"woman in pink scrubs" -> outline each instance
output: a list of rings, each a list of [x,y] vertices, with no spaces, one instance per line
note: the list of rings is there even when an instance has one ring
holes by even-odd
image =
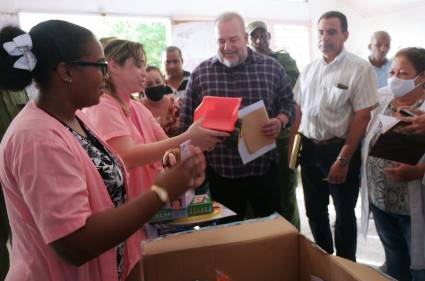
[[[142,44],[126,40],[117,40],[110,41],[104,48],[106,58],[108,62],[109,86],[107,93],[101,97],[99,104],[84,110],[90,121],[94,124],[104,140],[117,151],[130,171],[130,180],[131,192],[138,194],[143,191],[148,190],[161,168],[161,158],[168,149],[175,148],[181,143],[191,138],[191,144],[198,146],[202,149],[213,149],[214,145],[224,137],[228,136],[227,133],[210,130],[201,127],[199,122],[195,122],[186,132],[169,139],[149,110],[141,103],[132,99],[130,94],[140,92],[144,90],[146,78],[146,56]]]
[[[92,32],[84,28],[64,21],[53,20],[37,24],[28,34],[16,27],[6,27],[0,30],[0,87],[11,90],[21,90],[35,80],[40,92],[35,102],[30,102],[12,122],[0,145],[0,175],[13,237],[12,244],[11,265],[6,281],[31,280],[100,281],[139,280],[141,276],[139,264],[140,256],[139,244],[141,239],[139,230],[163,205],[167,200],[175,198],[203,180],[204,159],[200,149],[191,148],[192,154],[188,160],[160,173],[155,181],[152,190],[137,196],[130,192],[127,183],[128,178],[124,165],[118,156],[112,153],[112,148],[100,138],[96,127],[87,122],[79,109],[97,104],[105,87],[108,65],[105,60],[102,48]]]

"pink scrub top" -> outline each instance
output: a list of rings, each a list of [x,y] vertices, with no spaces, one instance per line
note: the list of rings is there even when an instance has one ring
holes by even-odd
[[[118,281],[117,271],[116,246],[79,267],[73,266],[57,256],[49,244],[74,232],[84,226],[88,218],[93,214],[114,207],[103,180],[86,152],[72,133],[61,123],[37,107],[34,102],[29,102],[12,122],[0,145],[0,175],[13,237],[10,269],[6,281],[50,281]],[[123,277],[127,276],[136,263],[140,260],[140,250],[141,232],[138,231],[126,240],[125,265]],[[76,114],[85,125],[97,136],[96,130],[86,122],[84,114],[77,112]],[[110,147],[103,143],[110,151]],[[127,193],[130,201],[132,197]]]
[[[136,143],[145,144],[155,142],[161,140],[166,136],[163,130],[157,122],[150,111],[141,103],[127,98],[127,102],[130,113],[129,116],[126,116],[117,100],[106,94],[101,97],[99,104],[83,110],[92,124],[96,127],[102,138],[106,141],[116,137],[130,136]],[[130,185],[133,193],[138,194],[144,191],[149,190],[154,181],[156,176],[162,167],[160,160],[152,164],[134,168],[129,170],[130,176]]]

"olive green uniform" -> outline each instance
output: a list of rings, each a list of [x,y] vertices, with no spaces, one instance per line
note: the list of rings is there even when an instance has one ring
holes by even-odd
[[[282,130],[282,131],[278,138],[277,147],[280,155],[279,160],[279,184],[282,197],[279,213],[296,227],[300,230],[300,220],[296,196],[296,189],[297,183],[296,172],[288,168],[288,150],[289,128],[287,128]],[[284,68],[291,86],[293,88],[300,73],[297,67],[296,62],[287,52],[281,51],[272,52],[270,56],[277,60]]]
[[[5,132],[11,121],[24,106],[28,101],[28,97],[25,91],[17,92],[12,92],[8,91],[0,90],[0,140],[2,139]],[[7,248],[7,242],[9,238],[10,234],[10,228],[5,205],[4,198],[2,190],[0,185],[0,258],[0,280],[4,280],[8,271],[9,267],[9,256]]]

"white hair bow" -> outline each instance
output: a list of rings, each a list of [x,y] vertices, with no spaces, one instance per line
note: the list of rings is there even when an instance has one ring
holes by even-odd
[[[37,62],[35,55],[31,52],[32,46],[32,42],[31,38],[29,34],[23,34],[14,38],[13,41],[10,41],[3,44],[3,47],[9,55],[14,56],[23,56],[17,60],[14,64],[14,68],[20,69],[27,70],[31,72],[35,67]]]

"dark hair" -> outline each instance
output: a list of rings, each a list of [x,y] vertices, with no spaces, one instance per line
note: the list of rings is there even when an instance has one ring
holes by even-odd
[[[153,65],[148,65],[146,68],[146,72],[156,71],[160,73],[162,76],[162,73],[158,67]]]
[[[65,21],[57,20],[50,20],[38,24],[31,29],[29,33],[33,45],[32,50],[37,60],[36,66],[32,72],[14,68],[13,65],[20,56],[11,56],[1,47],[5,42],[12,41],[15,37],[25,33],[23,30],[15,26],[7,26],[0,30],[0,88],[10,90],[22,90],[31,83],[33,78],[42,91],[47,88],[51,78],[51,71],[61,62],[71,61],[80,59],[86,51],[86,43],[96,38],[91,31],[85,28]]]
[[[414,67],[417,73],[418,74],[419,74],[425,71],[425,48],[409,47],[398,50],[394,57],[398,57],[402,56],[406,58]]]
[[[346,16],[342,13],[338,11],[329,11],[323,14],[322,14],[318,21],[319,23],[323,18],[325,19],[334,18],[338,18],[340,22],[341,30],[343,32],[347,32],[348,30],[348,24]]]
[[[148,65],[146,68],[146,72],[148,73],[154,71],[158,72],[160,74],[161,78],[163,81],[164,83],[165,81],[165,79],[160,69],[156,66],[152,65]]]
[[[182,54],[181,49],[176,46],[168,46],[165,50],[166,53],[177,51],[178,52],[181,59],[182,59]]]

